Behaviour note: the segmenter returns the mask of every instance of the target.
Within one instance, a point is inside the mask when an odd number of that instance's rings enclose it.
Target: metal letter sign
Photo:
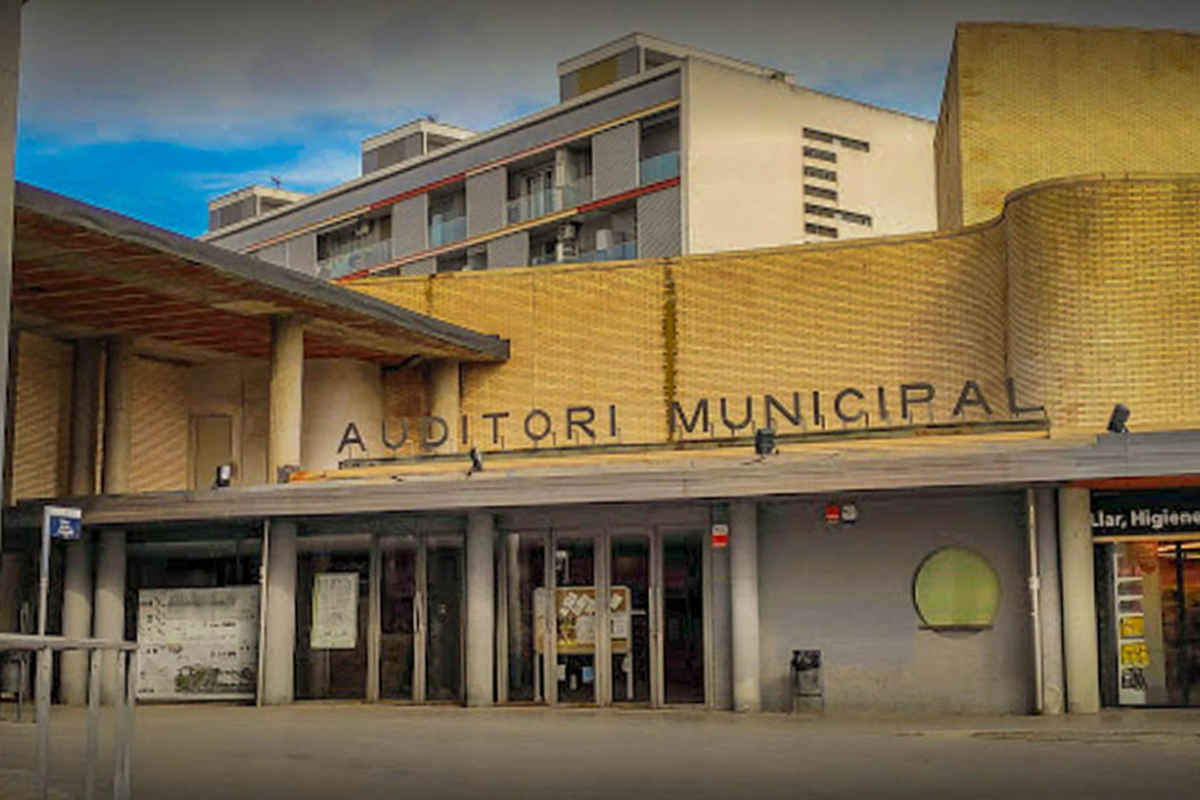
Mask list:
[[[81,523],[82,511],[77,508],[46,506],[44,510],[44,530],[50,539],[71,540],[77,540],[81,538]]]

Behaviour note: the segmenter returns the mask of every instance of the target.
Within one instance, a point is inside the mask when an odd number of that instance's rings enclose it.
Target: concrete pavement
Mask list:
[[[134,755],[134,797],[185,800],[204,798],[503,798],[508,797],[603,798],[947,798],[1176,798],[1194,795],[1200,786],[1200,712],[1114,712],[1076,717],[810,718],[682,711],[495,709],[311,703],[279,708],[150,706],[138,708]],[[55,786],[65,796],[81,796],[84,715],[77,709],[57,708],[53,717]],[[25,793],[17,781],[33,762],[33,726],[0,722],[0,797],[13,800]],[[107,769],[110,745],[107,741],[101,753]]]

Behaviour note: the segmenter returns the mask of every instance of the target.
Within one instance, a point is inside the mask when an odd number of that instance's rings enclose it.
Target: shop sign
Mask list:
[[[836,392],[796,391],[757,395],[750,394],[671,401],[667,408],[669,441],[748,436],[765,427],[778,431],[824,429],[830,424],[878,429],[916,423],[980,421],[1002,416],[1013,418],[1045,413],[1042,405],[1021,405],[1014,378],[1005,381],[1005,397],[988,397],[979,382],[971,379],[947,388],[927,382],[901,383],[895,386],[845,387]],[[501,450],[547,447],[580,447],[622,443],[620,408],[614,404],[580,404],[557,409],[491,410],[450,420],[432,414],[390,425],[384,420],[378,438],[384,449],[395,453],[411,442],[426,450],[436,449],[452,439],[486,449]],[[377,448],[368,446],[369,429],[361,429],[355,420],[347,423],[336,454],[345,458],[361,457]]]
[[[1173,534],[1200,533],[1200,490],[1165,490],[1122,492],[1094,491],[1091,496],[1091,528],[1094,536],[1144,536],[1150,538]]]

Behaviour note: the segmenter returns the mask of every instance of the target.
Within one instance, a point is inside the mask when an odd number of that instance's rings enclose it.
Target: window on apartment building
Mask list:
[[[804,187],[804,195],[810,196],[837,202],[838,198],[837,191],[822,187],[805,184]]]
[[[673,110],[662,114],[653,116],[641,121],[640,144],[640,184],[647,185],[679,176],[679,127],[678,112]]]
[[[835,182],[838,180],[836,171],[821,168],[812,166],[805,166],[803,170],[804,176],[814,178]]]
[[[804,209],[806,214],[830,218],[834,218],[838,213],[837,209],[832,208],[816,204],[806,203]]]
[[[828,238],[838,238],[838,232],[836,228],[826,226],[813,223],[805,223],[805,231],[810,234],[821,236]]]
[[[317,259],[328,277],[337,277],[373,267],[391,259],[391,216],[361,218],[347,225],[317,235]]]
[[[835,152],[806,145],[803,149],[803,153],[805,157],[833,163],[837,163],[837,155]]]
[[[869,152],[870,148],[869,142],[854,138],[817,129],[805,127],[803,131],[804,138],[829,144],[837,144],[848,149],[864,152]]]

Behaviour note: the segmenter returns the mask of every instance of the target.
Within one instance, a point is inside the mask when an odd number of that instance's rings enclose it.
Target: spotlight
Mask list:
[[[773,454],[777,453],[776,434],[773,428],[768,427],[757,429],[755,433],[755,453],[761,459]]]
[[[471,462],[471,466],[467,473],[468,477],[476,472],[480,472],[484,470],[482,455],[477,447],[472,446],[468,454],[469,458]]]
[[[233,468],[231,464],[223,464],[216,467],[215,473],[214,488],[225,488],[230,486],[232,478]]]
[[[1127,422],[1131,413],[1128,407],[1118,402],[1113,408],[1107,427],[1108,432],[1116,434],[1123,434],[1128,433]]]

